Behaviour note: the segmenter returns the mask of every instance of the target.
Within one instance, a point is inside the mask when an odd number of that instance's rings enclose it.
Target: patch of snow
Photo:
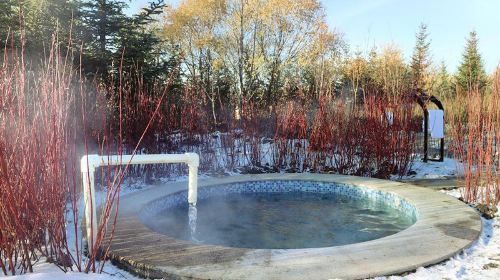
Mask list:
[[[429,161],[426,163],[419,159],[414,160],[413,165],[412,163],[411,171],[413,171],[417,174],[407,176],[403,176],[402,180],[403,179],[438,179],[450,177],[455,176],[460,176],[463,172],[460,171],[459,164],[457,161],[451,158],[444,158],[444,161],[442,162]]]
[[[461,198],[461,194],[462,192],[461,188],[455,188],[457,189],[449,190],[441,190],[441,192],[445,193],[454,197],[458,199]]]
[[[90,279],[103,280],[108,280],[129,279],[136,280],[143,279],[134,276],[126,271],[120,269],[113,265],[108,260],[105,264],[102,274],[92,273],[82,273],[76,271],[65,273],[54,264],[46,262],[44,258],[40,258],[42,259],[33,266],[34,273],[29,273],[13,276],[5,276],[0,271],[0,278],[8,280],[43,280],[47,279],[56,280],[64,279],[79,280],[86,280]],[[126,179],[122,184],[120,188],[120,194],[121,196],[133,193],[153,187],[153,185],[148,185],[142,180],[130,179]],[[74,245],[76,239],[73,222],[73,215],[71,211],[68,211],[66,220],[67,222],[66,235],[71,252],[75,257],[76,255]],[[99,205],[105,202],[106,192],[98,187],[99,191],[96,192],[96,204]],[[84,211],[83,210],[83,198],[78,203],[78,211],[79,221],[82,221]],[[82,230],[78,227],[79,234],[78,238],[81,239]],[[180,181],[188,179],[179,178]],[[68,209],[72,208],[68,205]],[[82,241],[80,240],[79,247]],[[76,270],[75,266],[72,268]]]
[[[118,268],[107,261],[101,274],[93,273],[83,273],[75,271],[66,273],[60,270],[57,266],[42,259],[42,260],[35,264],[33,268],[35,273],[29,273],[13,276],[6,276],[0,275],[0,279],[11,280],[62,280],[66,279],[77,280],[119,280],[123,279],[136,280],[142,280],[142,279]]]

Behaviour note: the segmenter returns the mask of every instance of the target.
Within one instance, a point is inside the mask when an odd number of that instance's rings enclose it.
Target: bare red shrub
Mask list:
[[[73,82],[74,73],[71,69],[71,57],[60,50],[54,39],[48,57],[38,66],[28,67],[23,54],[23,47],[19,50],[5,50],[0,72],[0,190],[0,265],[5,275],[8,270],[11,274],[31,272],[33,264],[41,254],[64,270],[70,269],[75,260],[68,247],[66,233],[66,220],[67,202],[71,200],[74,206],[78,198],[76,192],[79,188],[78,172],[75,159],[76,151],[75,139],[77,119],[75,113],[75,96],[78,92],[78,87]],[[77,220],[72,227],[77,228]]]
[[[460,163],[464,176],[465,187],[462,192],[462,196],[466,202],[483,204],[490,209],[495,209],[496,205],[500,202],[499,167],[499,150],[498,145],[500,138],[500,74],[498,71],[493,75],[491,93],[483,93],[478,90],[472,90],[465,95],[457,97],[460,101],[456,104],[465,110],[453,110],[457,112],[449,117],[452,139],[451,147],[454,155]]]

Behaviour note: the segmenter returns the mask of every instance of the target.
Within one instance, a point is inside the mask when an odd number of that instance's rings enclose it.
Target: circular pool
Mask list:
[[[441,262],[457,254],[477,240],[481,230],[481,219],[475,211],[457,199],[436,191],[399,182],[369,178],[323,174],[261,174],[199,180],[197,209],[187,205],[187,182],[173,182],[122,197],[116,224],[110,225],[115,235],[106,237],[103,247],[109,246],[109,258],[115,264],[145,278],[190,279],[356,279],[403,273]]]
[[[185,190],[154,201],[143,210],[140,216],[142,222],[153,231],[175,238],[205,244],[233,247],[263,249],[289,249],[337,246],[372,240],[394,234],[411,226],[416,220],[416,209],[403,199],[393,195],[345,184],[308,181],[274,180],[272,181],[252,181],[208,187],[200,189],[195,218],[187,202]]]

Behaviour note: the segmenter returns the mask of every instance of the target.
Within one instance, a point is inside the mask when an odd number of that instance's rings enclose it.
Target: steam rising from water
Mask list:
[[[383,200],[375,200],[369,197],[354,197],[339,193],[329,193],[292,191],[288,192],[238,193],[220,193],[199,199],[197,205],[190,205],[183,200],[148,213],[144,212],[141,218],[145,225],[157,232],[176,238],[198,243],[235,247],[280,249],[325,247],[349,244],[376,239],[399,232],[415,222],[414,217],[399,209],[394,208]]]

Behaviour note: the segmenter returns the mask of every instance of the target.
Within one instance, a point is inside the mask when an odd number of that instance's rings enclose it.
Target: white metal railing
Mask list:
[[[191,205],[196,205],[197,199],[197,176],[199,164],[199,156],[195,153],[187,153],[183,154],[162,154],[140,155],[123,155],[119,156],[115,155],[108,156],[90,155],[83,156],[81,159],[81,168],[84,198],[86,225],[86,233],[89,253],[91,253],[97,234],[97,221],[95,195],[95,169],[101,166],[111,166],[133,164],[149,164],[172,163],[186,163],[189,169],[188,186],[188,203]]]

